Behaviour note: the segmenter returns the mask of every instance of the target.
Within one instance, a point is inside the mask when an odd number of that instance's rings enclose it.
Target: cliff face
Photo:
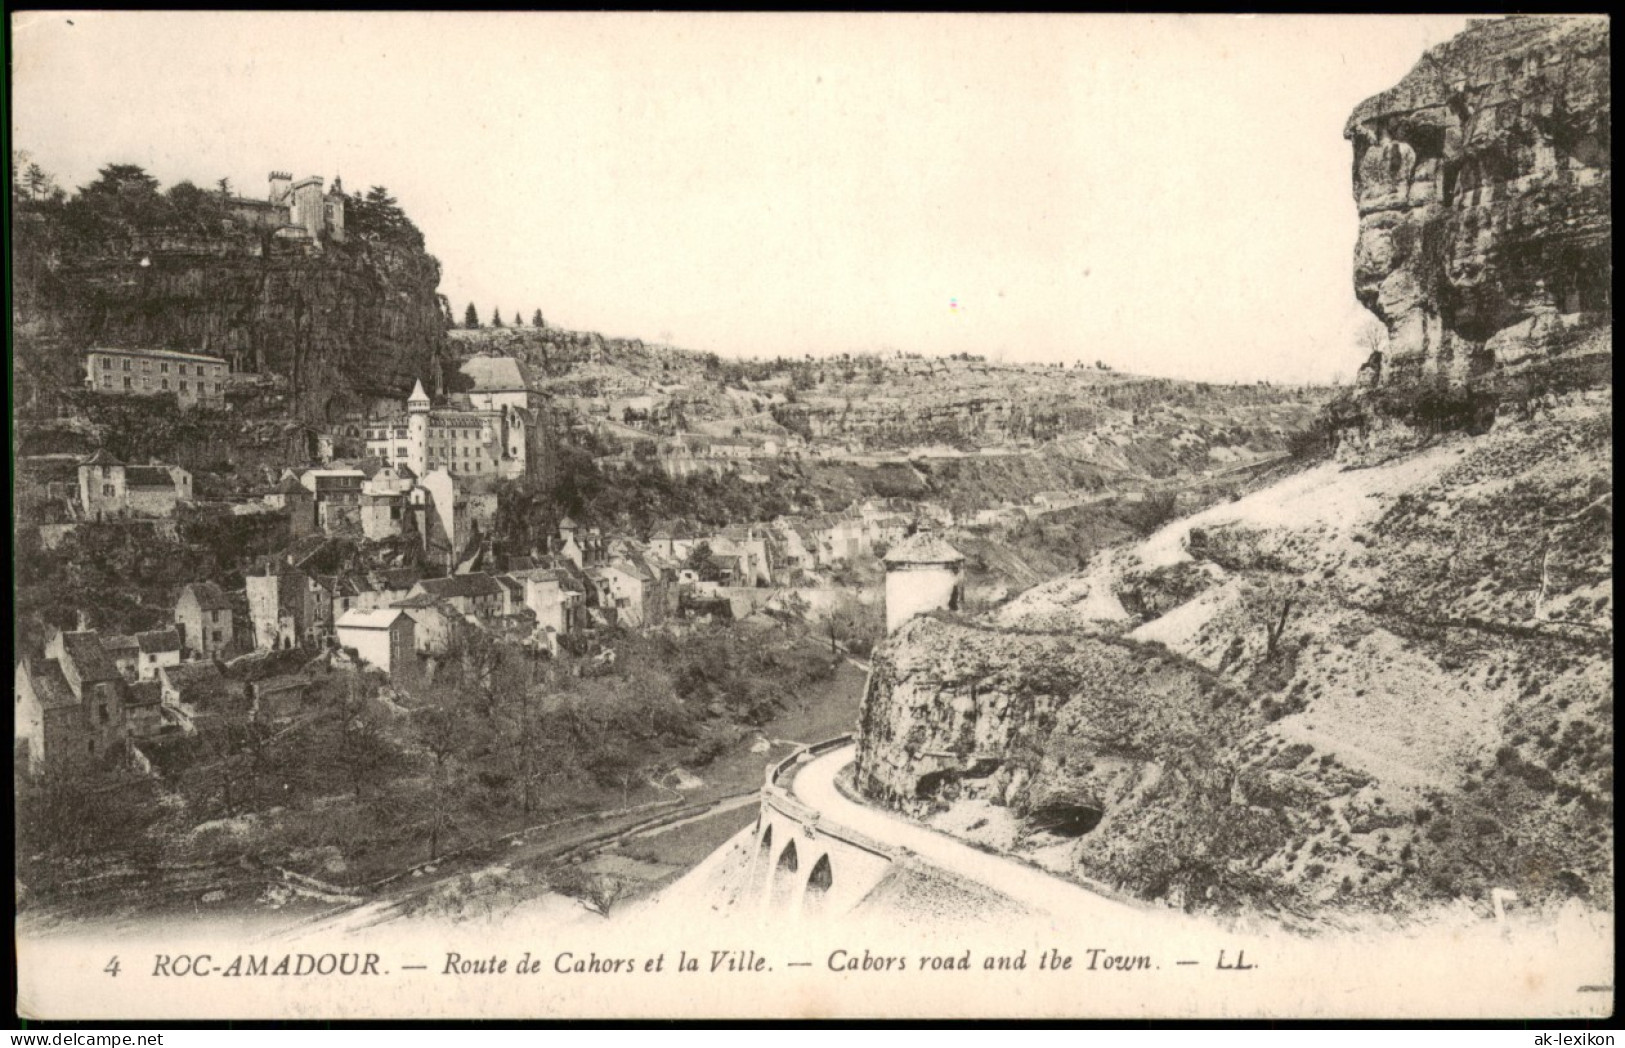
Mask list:
[[[1464,33],[1429,52],[1397,86],[1358,105],[1344,129],[1353,146],[1353,186],[1361,223],[1355,258],[1355,293],[1388,329],[1388,346],[1367,377],[1385,383],[1435,377],[1455,383],[1556,350],[1564,328],[1611,309],[1611,169],[1609,25],[1606,19],[1516,17],[1474,22]]]
[[[132,237],[96,244],[54,242],[46,226],[20,227],[17,238],[18,271],[14,323],[19,339],[19,368],[44,386],[76,384],[83,350],[93,344],[181,349],[225,356],[235,372],[256,372],[285,378],[299,415],[319,421],[371,396],[399,397],[419,377],[438,384],[447,354],[442,311],[436,288],[441,274],[436,259],[412,247],[382,242],[329,243],[323,250],[251,234],[174,237]]]

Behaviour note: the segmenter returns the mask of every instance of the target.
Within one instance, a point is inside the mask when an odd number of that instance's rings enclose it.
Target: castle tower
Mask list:
[[[325,227],[329,237],[335,241],[341,242],[345,240],[344,222],[345,196],[340,176],[335,175],[332,185],[324,196]]]
[[[301,227],[313,242],[319,242],[325,227],[326,210],[322,179],[318,176],[311,176],[293,183],[289,191],[290,201],[290,224]]]
[[[275,205],[286,205],[293,177],[290,172],[284,171],[271,171],[268,176],[268,201]]]
[[[418,380],[407,403],[409,415],[408,428],[408,467],[421,479],[427,472],[427,455],[429,420],[431,404],[420,380]]]
[[[915,615],[936,610],[958,610],[963,600],[963,556],[946,541],[928,532],[920,532],[900,543],[883,557],[886,571],[886,622],[888,635]]]

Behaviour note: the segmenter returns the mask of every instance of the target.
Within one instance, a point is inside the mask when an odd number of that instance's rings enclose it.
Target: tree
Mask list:
[[[81,196],[119,196],[136,197],[157,194],[160,182],[141,167],[133,164],[111,164],[99,169],[97,180],[82,188]]]
[[[356,797],[360,798],[365,787],[381,782],[396,765],[400,756],[376,713],[356,694],[355,683],[352,679],[348,697],[342,701],[338,714],[339,728],[338,753]]]
[[[223,198],[231,197],[233,188],[229,178],[223,177],[216,182],[216,188],[219,194]]]
[[[523,321],[521,315],[517,312],[516,312],[513,319],[513,326],[516,328],[523,326]]]
[[[464,762],[471,738],[469,730],[469,711],[463,708],[456,692],[452,692],[445,705],[429,705],[412,711],[411,738],[429,758],[431,764],[427,799],[429,811],[425,820],[429,836],[429,860],[439,859],[441,841],[455,814],[467,773]]]
[[[684,567],[694,571],[704,580],[709,574],[711,580],[716,580],[717,572],[711,561],[713,550],[709,543],[702,541],[693,546],[684,563]]]
[[[464,318],[464,327],[471,330],[478,329],[481,325],[477,310],[474,304],[470,302],[467,307]]]
[[[544,318],[541,309],[536,309],[533,315],[532,322],[532,326],[538,329],[545,328]]]
[[[1388,336],[1386,327],[1376,319],[1368,319],[1360,328],[1357,335],[1357,342],[1360,348],[1366,352],[1368,359],[1374,355],[1379,354],[1387,344]]]
[[[399,206],[398,202],[384,186],[373,186],[363,195],[346,196],[345,224],[347,233],[353,235],[353,239],[399,243],[421,250],[424,245],[422,234]]]
[[[37,201],[50,196],[55,189],[54,179],[36,163],[29,163],[23,177],[23,183],[31,200]]]
[[[492,314],[491,326],[495,328],[500,328],[504,326],[499,307],[493,307]]]
[[[587,872],[579,866],[567,866],[548,877],[549,886],[558,893],[577,900],[590,912],[606,918],[611,909],[625,894],[627,887],[626,881],[619,876],[605,872]]]

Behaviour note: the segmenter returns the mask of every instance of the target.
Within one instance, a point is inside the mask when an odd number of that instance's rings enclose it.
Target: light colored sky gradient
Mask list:
[[[244,194],[261,194],[268,169],[342,177],[350,190],[385,184],[424,231],[458,317],[472,298],[482,313],[543,310],[551,323],[737,356],[901,349],[935,355],[968,351],[1011,360],[1105,360],[1122,370],[1214,380],[1347,380],[1363,358],[1354,336],[1366,316],[1352,297],[1350,267],[1356,225],[1342,125],[1355,103],[1397,82],[1428,47],[1460,31],[1466,19],[1377,17],[626,15],[45,12],[14,16],[14,144],[74,188],[109,161],[140,163],[165,183],[231,178]]]

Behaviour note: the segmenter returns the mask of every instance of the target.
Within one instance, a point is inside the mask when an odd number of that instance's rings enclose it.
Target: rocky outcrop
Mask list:
[[[1238,722],[1234,697],[1212,674],[1159,648],[1107,637],[1056,633],[1016,633],[928,614],[908,621],[878,653],[862,715],[857,781],[866,796],[904,806],[933,800],[947,782],[981,781],[969,791],[998,797],[1001,803],[1025,805],[1028,787],[1041,782],[1043,793],[1085,794],[1100,800],[1121,794],[1123,773],[1133,779],[1174,766],[1192,775],[1204,771],[1217,738],[1233,733]]]
[[[19,230],[15,325],[22,345],[19,362],[43,385],[71,386],[79,382],[80,352],[91,345],[158,347],[216,354],[229,359],[233,372],[257,372],[284,380],[299,415],[318,422],[375,396],[397,398],[419,377],[438,384],[447,357],[437,260],[413,246],[383,242],[326,243],[325,248],[247,233],[184,237],[136,236],[94,244],[54,240],[48,227]]]
[[[1611,314],[1611,165],[1609,23],[1602,18],[1514,17],[1475,21],[1460,35],[1428,52],[1397,86],[1358,105],[1344,129],[1353,147],[1353,187],[1361,222],[1355,260],[1355,293],[1388,329],[1387,346],[1361,377],[1382,385],[1437,377],[1453,384],[1562,350],[1570,330]]]
[[[1263,721],[1245,697],[1196,664],[1157,645],[1076,633],[1014,632],[942,616],[920,616],[901,627],[876,657],[861,716],[856,784],[869,798],[923,817],[957,803],[985,801],[1015,814],[1021,838],[1043,845],[1046,865],[1156,899],[1200,899],[1219,907],[1259,898],[1249,884],[1252,868],[1285,840],[1290,824],[1279,811],[1254,808],[1238,785],[1233,746]]]

